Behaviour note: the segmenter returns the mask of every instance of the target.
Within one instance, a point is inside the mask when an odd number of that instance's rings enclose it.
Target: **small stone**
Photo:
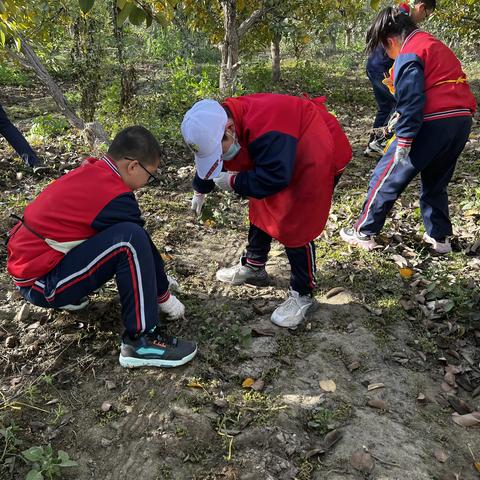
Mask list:
[[[23,177],[23,173],[21,172],[17,172],[16,175],[16,179],[20,181],[20,179],[21,181]]]
[[[116,384],[112,381],[110,380],[106,380],[105,383],[105,385],[108,390],[112,390],[116,388]]]
[[[111,410],[112,408],[112,404],[110,402],[106,401],[104,402],[103,402],[101,406],[101,410],[104,412],[107,412]]]
[[[18,341],[17,337],[13,336],[8,336],[5,340],[5,346],[8,348],[13,348],[18,345]]]
[[[20,308],[15,317],[15,321],[18,322],[25,322],[28,318],[30,315],[30,305],[27,303]]]
[[[102,438],[101,441],[101,445],[104,447],[106,447],[112,444],[112,440],[106,438]]]
[[[124,411],[128,414],[132,413],[133,411],[133,407],[131,406],[125,406],[124,409]]]

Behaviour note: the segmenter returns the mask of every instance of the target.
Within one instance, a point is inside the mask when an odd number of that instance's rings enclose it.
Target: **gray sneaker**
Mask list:
[[[232,285],[236,285],[249,284],[259,286],[265,286],[269,284],[269,277],[264,267],[262,268],[254,269],[240,263],[231,267],[223,268],[217,271],[216,276],[217,280]]]

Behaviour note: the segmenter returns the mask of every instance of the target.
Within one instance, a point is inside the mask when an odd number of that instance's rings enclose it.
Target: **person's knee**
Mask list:
[[[148,235],[142,226],[132,222],[123,222],[115,225],[117,239],[119,235],[123,240],[133,244],[148,242]]]

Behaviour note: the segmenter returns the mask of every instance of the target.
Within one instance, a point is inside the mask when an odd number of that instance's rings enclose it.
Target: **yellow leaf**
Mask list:
[[[161,258],[162,258],[164,262],[168,262],[172,260],[173,258],[172,256],[167,253],[163,252],[161,254]]]
[[[204,223],[205,227],[210,228],[212,228],[215,224],[215,222],[213,220],[209,219],[205,220]]]
[[[334,381],[332,380],[321,380],[319,383],[321,389],[327,392],[335,392],[336,390],[336,385]]]
[[[400,276],[405,279],[409,278],[413,276],[414,272],[411,268],[405,267],[404,268],[400,268]]]
[[[242,388],[251,388],[252,386],[255,382],[253,378],[247,377],[242,383]]]
[[[196,381],[190,381],[187,385],[187,387],[194,388],[201,388],[203,389],[204,387],[200,382]]]
[[[477,471],[480,473],[480,462],[478,462],[474,464]]]

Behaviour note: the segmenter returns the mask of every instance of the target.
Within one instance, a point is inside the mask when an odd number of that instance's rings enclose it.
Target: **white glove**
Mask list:
[[[399,164],[397,163],[403,164],[407,163],[409,156],[411,148],[411,147],[402,146],[402,147],[397,146],[395,153],[394,164]]]
[[[167,274],[167,279],[169,283],[169,290],[174,291],[178,291],[179,289],[179,284],[177,280],[175,278],[168,275]]]
[[[175,320],[183,317],[185,313],[185,307],[175,296],[171,294],[167,301],[162,303],[158,304],[160,311],[166,314],[170,319]]]
[[[223,190],[227,191],[231,191],[233,190],[233,186],[232,186],[234,181],[235,175],[225,172],[221,172],[218,177],[214,178],[213,180],[217,187]]]
[[[204,203],[205,203],[206,195],[195,191],[194,192],[191,202],[191,210],[195,212],[197,216],[200,216]]]

